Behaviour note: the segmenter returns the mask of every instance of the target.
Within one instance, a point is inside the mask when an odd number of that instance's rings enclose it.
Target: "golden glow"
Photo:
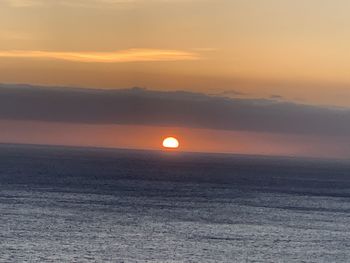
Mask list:
[[[108,88],[121,88],[141,86],[153,89],[183,90],[229,95],[228,90],[234,90],[253,98],[266,98],[277,94],[287,100],[324,105],[350,106],[350,54],[349,50],[350,37],[348,33],[350,1],[345,0],[331,1],[310,0],[306,1],[280,0],[224,0],[220,1],[214,0],[0,0],[0,83],[22,83],[67,86],[67,85]]]
[[[42,59],[52,59],[69,61],[76,62],[85,62],[108,63],[136,62],[157,61],[173,61],[196,60],[200,59],[200,57],[197,53],[174,50],[150,49],[129,49],[113,52],[64,52],[42,51],[21,50],[7,51],[0,51],[0,57],[7,58],[19,58]]]
[[[177,139],[173,137],[168,137],[163,140],[163,147],[173,149],[175,149],[179,147],[179,143]]]

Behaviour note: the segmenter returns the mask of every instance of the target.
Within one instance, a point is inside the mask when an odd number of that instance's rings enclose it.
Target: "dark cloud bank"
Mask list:
[[[172,92],[166,92],[154,91],[138,88],[119,90],[105,90],[52,87],[44,87],[25,85],[9,85],[1,84],[0,89],[0,119],[23,120],[56,121],[63,122],[101,124],[132,124],[189,127],[228,130],[241,130],[248,131],[324,135],[350,135],[350,110],[320,107],[266,99],[249,99],[220,97],[182,91]]]

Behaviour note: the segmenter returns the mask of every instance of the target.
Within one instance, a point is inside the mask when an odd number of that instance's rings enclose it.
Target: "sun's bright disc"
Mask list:
[[[163,140],[163,147],[168,148],[175,149],[179,147],[179,143],[177,139],[173,137],[168,137]]]

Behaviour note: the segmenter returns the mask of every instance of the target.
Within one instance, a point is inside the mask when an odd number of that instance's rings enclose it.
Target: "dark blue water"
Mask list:
[[[350,262],[350,164],[346,162],[222,155],[188,154],[182,153],[25,146],[14,145],[0,145],[0,261],[7,262]]]

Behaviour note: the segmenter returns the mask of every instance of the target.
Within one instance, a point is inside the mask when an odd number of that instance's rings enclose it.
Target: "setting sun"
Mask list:
[[[173,149],[175,149],[179,147],[179,143],[177,139],[173,137],[168,137],[163,140],[163,147]]]

